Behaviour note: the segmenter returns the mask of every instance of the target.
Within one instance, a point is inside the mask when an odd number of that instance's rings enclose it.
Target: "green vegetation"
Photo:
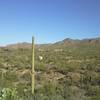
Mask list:
[[[66,41],[53,44],[41,45],[36,45],[35,52],[35,90],[34,97],[31,93],[31,60],[32,62],[31,53],[31,48],[26,48],[22,47],[18,48],[11,48],[7,47],[3,48],[0,48],[0,86],[1,90],[0,95],[0,100],[99,100],[100,98],[100,42],[94,42],[85,41],[72,41],[71,39],[71,43],[70,43]],[[42,59],[38,58],[42,56]],[[6,99],[6,98],[10,98],[11,99]],[[1,95],[5,95],[4,97]],[[9,92],[4,92],[7,91]]]
[[[17,96],[17,91],[15,89],[3,88],[0,92],[0,100],[23,100]]]

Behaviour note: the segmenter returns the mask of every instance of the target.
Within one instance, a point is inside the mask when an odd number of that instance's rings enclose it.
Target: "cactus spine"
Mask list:
[[[34,37],[32,37],[32,93],[34,96]]]

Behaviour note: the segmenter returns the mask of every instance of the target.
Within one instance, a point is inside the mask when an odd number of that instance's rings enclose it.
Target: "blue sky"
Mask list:
[[[100,0],[0,0],[0,45],[4,45],[12,43],[22,42],[26,41],[27,42],[31,42],[31,37],[34,36],[35,36],[35,42],[38,43],[47,43],[54,42],[65,39],[66,38],[80,39],[87,38],[100,37]]]

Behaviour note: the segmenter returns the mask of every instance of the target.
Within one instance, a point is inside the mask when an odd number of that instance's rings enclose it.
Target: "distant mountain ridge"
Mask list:
[[[55,46],[59,46],[57,45],[62,46],[71,46],[79,44],[84,44],[82,43],[89,44],[95,44],[100,43],[100,37],[96,38],[84,39],[83,40],[75,39],[65,38],[64,40],[56,42],[52,44],[36,44],[37,49],[38,48],[42,47]],[[22,42],[22,43],[11,44],[4,46],[7,48],[17,49],[18,48],[29,48],[30,50],[31,46],[31,43],[26,42]]]
[[[10,48],[14,48],[12,49],[21,48],[30,48],[31,47],[31,43],[23,42],[23,43],[11,44],[10,44],[5,47]]]

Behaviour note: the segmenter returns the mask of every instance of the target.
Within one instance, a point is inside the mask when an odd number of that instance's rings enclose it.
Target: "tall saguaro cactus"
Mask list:
[[[32,37],[32,93],[34,96],[34,79],[35,81],[34,74],[34,37]]]

